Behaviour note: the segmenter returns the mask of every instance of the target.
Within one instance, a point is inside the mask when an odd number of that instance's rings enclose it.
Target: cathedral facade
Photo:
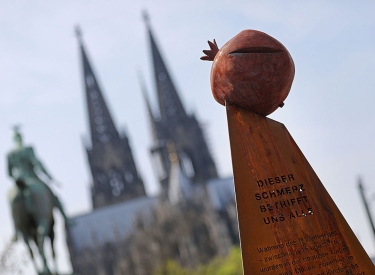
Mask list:
[[[82,60],[84,89],[86,98],[90,137],[90,144],[85,144],[88,162],[92,176],[91,191],[93,211],[72,218],[76,224],[67,230],[69,251],[74,272],[81,275],[88,274],[92,275],[131,274],[138,275],[151,274],[154,269],[168,259],[173,259],[185,266],[192,267],[208,260],[217,255],[225,255],[233,244],[238,244],[237,216],[234,195],[233,178],[219,178],[215,163],[208,146],[202,129],[194,114],[187,113],[175,87],[158,47],[149,22],[145,20],[152,58],[158,105],[156,109],[151,106],[145,86],[141,83],[150,123],[153,143],[150,149],[150,154],[157,169],[157,177],[161,187],[160,195],[156,197],[147,197],[142,178],[138,171],[127,136],[118,132],[96,78],[79,31],[77,33]]]

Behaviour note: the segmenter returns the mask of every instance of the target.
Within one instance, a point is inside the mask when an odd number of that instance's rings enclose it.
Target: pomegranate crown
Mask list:
[[[216,55],[219,50],[219,49],[216,43],[215,39],[212,41],[214,42],[208,41],[209,47],[210,45],[210,50],[203,50],[203,53],[206,55],[199,58],[202,60],[213,61]]]

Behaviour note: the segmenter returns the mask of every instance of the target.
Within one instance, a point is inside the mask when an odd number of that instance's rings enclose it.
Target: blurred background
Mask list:
[[[294,83],[284,107],[269,117],[285,124],[370,256],[375,255],[375,241],[361,201],[357,185],[358,178],[362,177],[371,208],[375,211],[373,202],[375,171],[375,111],[373,107],[375,86],[374,70],[375,66],[375,1],[328,1],[303,2],[299,1],[191,1],[187,2],[163,0],[159,1],[65,1],[61,3],[40,0],[30,1],[0,2],[0,157],[0,213],[1,217],[0,250],[14,234],[7,194],[14,182],[7,176],[6,155],[12,148],[12,125],[20,124],[26,145],[32,145],[52,176],[62,184],[62,188],[52,187],[63,203],[69,215],[74,216],[91,210],[90,186],[91,178],[83,141],[89,134],[80,52],[73,28],[80,25],[87,52],[117,127],[127,132],[137,166],[144,182],[148,196],[158,194],[160,187],[152,168],[149,150],[152,142],[147,113],[136,73],[142,70],[152,105],[157,103],[147,31],[142,20],[142,10],[147,9],[154,35],[175,85],[187,111],[194,111],[204,130],[220,176],[231,176],[231,162],[225,109],[212,98],[209,81],[211,63],[199,60],[203,49],[208,49],[207,40],[215,39],[220,47],[241,30],[252,29],[263,31],[279,40],[286,46],[295,62],[296,72]],[[71,271],[61,220],[59,218],[56,228],[58,232],[57,249],[60,270]],[[26,250],[19,241],[15,254],[22,255]],[[32,270],[31,263],[26,263],[25,270]]]

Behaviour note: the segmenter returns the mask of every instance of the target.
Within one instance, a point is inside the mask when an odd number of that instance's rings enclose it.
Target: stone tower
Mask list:
[[[79,29],[77,29],[77,36],[81,52],[83,71],[83,77],[87,104],[88,118],[90,130],[91,144],[86,146],[88,161],[92,175],[92,182],[91,191],[93,208],[97,208],[129,200],[146,195],[143,182],[137,170],[130,146],[128,138],[126,134],[119,134],[114,123],[98,83],[97,79],[89,62]]]
[[[171,78],[161,54],[158,48],[146,14],[143,15],[145,20],[153,63],[153,70],[157,95],[158,105],[158,111],[154,112],[151,108],[149,101],[143,88],[153,135],[153,144],[151,151],[160,182],[165,193],[168,189],[168,177],[171,165],[168,155],[168,144],[173,143],[176,149],[179,160],[182,170],[189,179],[194,183],[203,184],[209,179],[218,177],[216,167],[212,156],[209,149],[201,127],[194,114],[188,114],[185,110]]]

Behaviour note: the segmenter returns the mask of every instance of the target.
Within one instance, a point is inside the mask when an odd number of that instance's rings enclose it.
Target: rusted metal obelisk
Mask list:
[[[211,84],[213,95],[218,102],[226,106],[231,149],[244,273],[246,275],[375,275],[375,267],[330,196],[284,125],[266,117],[278,108],[283,106],[283,102],[289,93],[294,76],[294,63],[288,51],[279,41],[264,33],[253,30],[244,30],[229,41],[219,50],[215,42],[209,42],[211,50],[204,51],[207,56],[200,58],[204,60],[213,60],[211,75]]]

